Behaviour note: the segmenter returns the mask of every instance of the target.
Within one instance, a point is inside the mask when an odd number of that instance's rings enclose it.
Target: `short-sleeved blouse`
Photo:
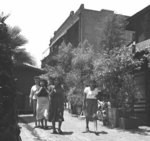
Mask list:
[[[86,87],[84,90],[84,92],[86,95],[86,99],[96,99],[96,95],[97,96],[99,92],[98,88],[96,88],[93,90],[92,91],[90,87]]]

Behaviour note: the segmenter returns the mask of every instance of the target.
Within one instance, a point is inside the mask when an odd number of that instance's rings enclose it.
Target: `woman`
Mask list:
[[[35,120],[36,118],[36,111],[37,101],[37,97],[36,92],[39,90],[40,86],[40,78],[37,76],[35,76],[34,79],[35,85],[32,86],[31,89],[29,97],[30,102],[29,100],[29,102],[30,106],[32,104],[33,109],[33,113]],[[36,119],[35,121],[35,127],[37,127],[39,123],[37,123]]]
[[[94,121],[94,124],[95,132],[97,135],[97,111],[98,107],[97,100],[96,96],[98,95],[99,91],[96,85],[96,82],[93,80],[92,79],[90,86],[86,87],[84,90],[84,104],[86,119],[86,132],[89,132],[89,122],[90,120]]]
[[[63,115],[64,107],[64,90],[61,84],[61,80],[58,76],[57,79],[56,77],[54,81],[54,85],[53,89],[50,94],[50,98],[49,113],[49,121],[53,122],[52,123],[53,129],[53,133],[56,134],[57,132],[55,126],[55,122],[58,122],[58,133],[61,134],[63,133],[61,129],[62,122],[64,121]]]
[[[37,113],[36,118],[39,122],[40,120],[42,124],[42,128],[47,128],[48,111],[49,105],[49,100],[48,96],[49,98],[49,93],[47,87],[47,81],[43,79],[41,79],[40,82],[40,88],[38,92],[36,93],[37,95]],[[45,122],[45,126],[44,124]]]

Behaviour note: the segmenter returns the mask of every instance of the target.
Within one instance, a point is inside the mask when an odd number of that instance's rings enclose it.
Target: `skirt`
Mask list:
[[[85,114],[86,118],[88,118],[90,120],[96,120],[97,118],[97,109],[98,111],[97,99],[86,99],[86,103],[85,107],[86,105],[85,110]]]
[[[36,119],[39,120],[44,119],[48,119],[48,113],[49,105],[49,101],[48,97],[38,97],[37,100],[36,115]]]
[[[52,122],[59,122],[60,120],[60,122],[64,121],[63,112],[64,114],[64,105],[63,101],[59,98],[54,98],[56,99],[52,99],[50,100],[49,111],[49,121]]]

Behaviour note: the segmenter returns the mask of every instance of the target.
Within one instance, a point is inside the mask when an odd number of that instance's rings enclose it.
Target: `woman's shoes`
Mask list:
[[[59,131],[53,130],[53,132],[51,133],[56,134],[63,134],[62,130],[60,129],[57,130]]]
[[[98,131],[95,131],[95,135],[99,135]]]
[[[85,132],[89,132],[89,128],[87,126]]]
[[[48,129],[48,126],[44,126],[44,129]]]
[[[63,134],[63,133],[61,129],[58,129],[58,134]]]
[[[55,130],[53,130],[53,134],[57,134],[57,131]]]

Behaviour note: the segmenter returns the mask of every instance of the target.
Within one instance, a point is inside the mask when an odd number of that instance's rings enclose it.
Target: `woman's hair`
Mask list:
[[[40,82],[44,82],[44,84],[47,88],[47,83],[48,85],[47,80],[43,79],[40,79]]]
[[[54,82],[54,78],[49,76],[48,79],[51,83],[53,86]]]
[[[58,81],[58,85],[61,85],[63,81],[62,77],[55,77],[54,80],[55,82],[57,80]]]
[[[95,80],[91,80],[90,83],[90,85],[94,86],[95,89],[97,86],[97,82]]]

